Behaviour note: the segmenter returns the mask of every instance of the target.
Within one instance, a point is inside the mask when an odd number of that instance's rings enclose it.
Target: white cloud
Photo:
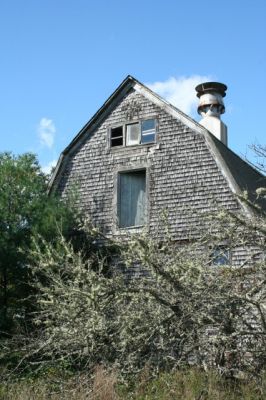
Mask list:
[[[196,95],[195,87],[200,83],[210,81],[213,79],[209,76],[192,75],[194,76],[186,77],[183,76],[178,78],[172,77],[164,81],[151,83],[146,84],[148,87],[185,113],[191,115],[196,115],[196,110],[198,102]]]
[[[40,121],[37,129],[41,145],[46,146],[46,147],[51,148],[53,147],[56,130],[55,126],[52,120],[44,117]]]
[[[43,173],[48,174],[50,174],[53,167],[54,168],[56,166],[57,162],[57,160],[53,160],[51,161],[46,165],[41,168]]]

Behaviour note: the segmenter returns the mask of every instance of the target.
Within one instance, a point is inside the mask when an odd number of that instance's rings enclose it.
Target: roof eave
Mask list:
[[[103,113],[113,102],[116,97],[123,92],[127,92],[134,84],[138,82],[140,84],[137,80],[130,75],[128,75],[123,81],[92,117],[83,127],[74,138],[70,143],[61,153],[53,173],[50,179],[48,186],[48,191],[50,194],[53,190],[53,187],[56,179],[60,172],[60,170],[68,154],[71,150],[79,141],[83,135],[100,117]]]
[[[63,151],[60,156],[57,164],[49,183],[49,192],[53,191],[54,185],[57,178],[59,178],[70,152],[77,144],[81,139],[84,133],[93,128],[93,127],[101,118],[109,107],[113,105],[114,101],[124,95],[133,87],[138,92],[166,111],[166,112],[179,120],[194,131],[205,136],[208,147],[216,160],[217,164],[227,181],[232,192],[236,194],[239,199],[242,193],[241,189],[233,176],[222,155],[217,148],[212,134],[204,127],[157,94],[129,74],[123,81],[105,102],[102,106],[84,126],[70,143]],[[241,204],[247,214],[251,214],[245,205],[240,201]]]

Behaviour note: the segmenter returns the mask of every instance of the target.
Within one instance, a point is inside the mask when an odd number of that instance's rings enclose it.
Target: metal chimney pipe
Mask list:
[[[220,120],[221,114],[225,113],[225,108],[224,104],[223,99],[226,95],[227,86],[221,83],[215,82],[208,82],[197,85],[195,89],[199,98],[198,112],[202,117],[201,124],[226,145],[227,145],[227,128],[225,124]]]

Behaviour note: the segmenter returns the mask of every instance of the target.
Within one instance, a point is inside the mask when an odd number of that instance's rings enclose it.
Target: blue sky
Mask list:
[[[225,83],[228,87],[225,103],[227,110],[223,118],[229,129],[229,146],[240,155],[245,156],[251,143],[266,143],[266,1],[262,0],[185,1],[171,0],[122,0],[0,0],[0,104],[1,130],[0,151],[11,151],[16,154],[31,151],[37,154],[43,168],[51,165],[72,139],[129,73],[145,84],[149,84],[181,109],[197,120],[194,86],[200,81],[208,79]]]

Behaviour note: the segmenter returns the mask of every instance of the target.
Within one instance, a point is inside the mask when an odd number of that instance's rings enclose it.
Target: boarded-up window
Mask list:
[[[137,171],[124,172],[119,174],[118,189],[118,222],[120,227],[142,226],[145,222],[146,212],[146,170],[139,170]]]

